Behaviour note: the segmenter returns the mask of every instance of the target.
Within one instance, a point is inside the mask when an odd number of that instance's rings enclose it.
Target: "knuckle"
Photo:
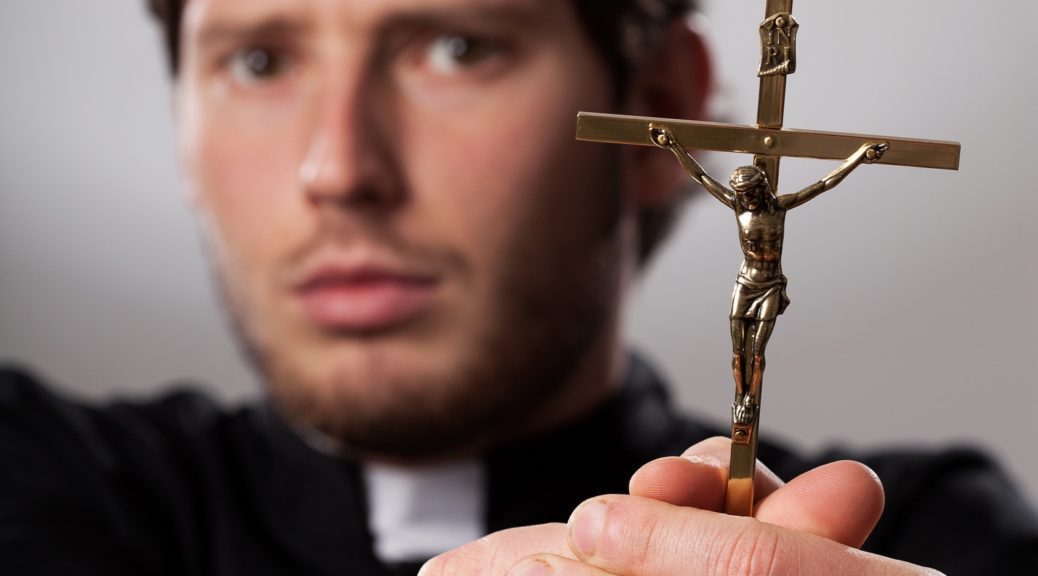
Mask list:
[[[744,528],[735,535],[721,535],[717,546],[711,573],[716,574],[747,576],[784,576],[798,573],[794,544],[782,537],[780,532],[768,526],[752,521],[747,521]]]
[[[556,557],[547,553],[539,553],[527,556],[519,560],[504,573],[510,576],[517,574],[530,574],[532,568],[536,567],[540,570],[535,570],[531,573],[537,573],[550,574],[556,567],[554,561]]]
[[[496,574],[503,573],[512,562],[518,552],[519,544],[523,539],[524,535],[530,528],[525,527],[506,530],[482,537],[469,545],[470,549],[477,561],[472,564],[478,564],[478,571],[472,570],[472,574],[480,574],[487,573]],[[444,574],[453,574],[451,571]]]
[[[635,527],[639,538],[633,541],[635,545],[631,547],[631,560],[634,567],[641,568],[650,564],[655,555],[655,551],[658,547],[659,530],[659,522],[654,518],[648,518]]]
[[[495,566],[501,562],[499,555],[500,542],[502,538],[501,532],[482,537],[474,541],[455,549],[436,556],[424,564],[420,571],[418,576],[457,576],[482,574],[488,566]]]
[[[634,573],[640,573],[644,567],[651,565],[659,549],[666,544],[659,541],[665,534],[660,525],[661,519],[655,514],[647,513],[636,498],[622,497],[604,500],[606,507],[594,554],[599,560],[611,566],[621,566]]]

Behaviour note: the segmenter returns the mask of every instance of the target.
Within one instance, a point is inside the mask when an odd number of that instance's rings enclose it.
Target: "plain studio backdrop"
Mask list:
[[[794,14],[800,23],[798,71],[789,78],[785,127],[962,141],[960,172],[864,165],[836,189],[788,215],[785,262],[792,302],[769,344],[762,417],[764,437],[787,439],[808,450],[835,443],[857,447],[974,443],[997,454],[1034,499],[1038,501],[1038,345],[1038,263],[1035,258],[1038,109],[1033,54],[1038,53],[1035,1],[934,0],[849,2],[796,0]],[[144,1],[38,0],[0,3],[0,359],[33,366],[65,390],[86,397],[153,394],[174,381],[193,381],[229,403],[255,395],[260,388],[236,351],[211,288],[196,230],[180,191],[170,118],[169,86],[157,28],[145,17]],[[741,255],[732,213],[702,193],[638,290],[628,325],[633,342],[668,375],[682,404],[705,418],[725,422],[732,396],[727,310]],[[702,24],[713,48],[720,83],[712,111],[721,120],[749,124],[756,117],[758,26],[764,15],[764,0],[709,0]],[[791,192],[819,179],[838,163],[814,160],[784,161],[780,191]],[[707,158],[707,167],[721,180],[748,156],[716,153]]]

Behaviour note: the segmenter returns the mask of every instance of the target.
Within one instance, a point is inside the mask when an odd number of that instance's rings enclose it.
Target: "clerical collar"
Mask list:
[[[363,465],[362,472],[367,495],[368,513],[368,527],[373,537],[375,554],[385,563],[395,563],[426,559],[475,540],[486,534],[485,515],[486,472],[480,461],[464,461],[431,466],[407,467],[368,463]]]

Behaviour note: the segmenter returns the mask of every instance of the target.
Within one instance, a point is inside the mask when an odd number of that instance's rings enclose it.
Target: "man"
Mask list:
[[[356,574],[414,573],[427,557],[461,545],[427,565],[426,574],[502,573],[513,568],[590,574],[727,573],[764,572],[922,574],[924,569],[856,551],[876,523],[884,495],[866,468],[850,462],[807,462],[775,446],[762,446],[762,459],[790,484],[762,472],[757,521],[716,513],[723,496],[724,442],[702,441],[716,432],[676,416],[651,370],[625,353],[619,336],[624,296],[632,276],[657,243],[684,176],[664,153],[579,144],[572,139],[573,113],[580,109],[697,117],[708,81],[700,39],[682,25],[680,3],[531,0],[192,0],[165,10],[173,51],[180,150],[189,193],[208,239],[222,291],[243,342],[268,384],[272,405],[221,414],[208,400],[183,392],[152,403],[87,408],[53,397],[23,372],[0,376],[0,460],[5,464],[0,509],[0,567],[11,573]],[[887,515],[873,533],[872,550],[967,571],[1004,573],[1033,563],[1034,521],[991,465],[975,453],[867,458],[891,486]],[[678,453],[694,443],[686,458],[652,459]],[[632,496],[595,496],[624,491],[630,478]]]

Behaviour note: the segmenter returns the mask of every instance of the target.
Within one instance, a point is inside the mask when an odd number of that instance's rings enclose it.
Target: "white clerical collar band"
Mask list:
[[[395,563],[426,559],[482,537],[485,533],[485,471],[482,463],[476,460],[433,466],[407,467],[378,464],[364,464],[363,470],[368,506],[368,527],[374,539],[375,554],[385,563]]]

